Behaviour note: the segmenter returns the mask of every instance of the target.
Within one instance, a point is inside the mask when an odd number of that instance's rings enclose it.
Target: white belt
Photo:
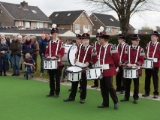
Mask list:
[[[149,57],[146,59],[153,60],[153,62],[158,62],[158,58],[149,58]]]
[[[105,70],[109,69],[109,64],[102,64],[104,65],[99,65],[101,66],[103,70]]]

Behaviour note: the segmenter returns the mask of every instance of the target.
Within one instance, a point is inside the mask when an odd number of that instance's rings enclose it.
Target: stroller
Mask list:
[[[30,66],[26,65],[25,68],[24,79],[25,77],[28,81],[29,78],[33,78],[34,70],[33,66]]]

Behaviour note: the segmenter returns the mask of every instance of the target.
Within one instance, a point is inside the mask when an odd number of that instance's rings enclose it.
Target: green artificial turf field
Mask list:
[[[110,100],[110,107],[102,109],[97,108],[97,105],[100,105],[102,101],[100,91],[94,90],[88,90],[87,95],[86,104],[79,104],[79,92],[77,92],[77,96],[75,102],[63,102],[63,99],[67,98],[69,94],[68,89],[71,87],[61,85],[61,92],[59,98],[46,98],[45,96],[49,91],[49,86],[47,82],[43,82],[14,77],[2,77],[1,75],[0,80],[0,120],[160,120],[160,102],[158,101],[140,98],[138,104],[133,104],[132,96],[129,102],[124,102],[126,103],[119,102],[120,106],[118,110],[114,110],[112,100]],[[123,99],[123,95],[118,95],[118,99]]]

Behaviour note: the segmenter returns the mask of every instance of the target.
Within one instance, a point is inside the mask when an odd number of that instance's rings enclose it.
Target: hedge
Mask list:
[[[139,45],[143,48],[145,49],[147,44],[151,39],[151,35],[145,34],[141,34],[140,36],[139,34],[140,40],[141,38]],[[118,41],[117,36],[111,36],[109,40],[109,43],[116,44],[118,44]],[[132,35],[128,35],[126,40],[126,44],[127,42],[130,46],[131,42],[131,39]],[[96,40],[96,38],[91,38],[90,41],[90,43],[94,43]]]

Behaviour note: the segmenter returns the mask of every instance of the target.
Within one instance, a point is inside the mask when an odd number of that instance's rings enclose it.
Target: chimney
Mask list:
[[[23,6],[23,9],[28,9],[28,3],[24,1],[22,2],[21,3],[22,8]]]

